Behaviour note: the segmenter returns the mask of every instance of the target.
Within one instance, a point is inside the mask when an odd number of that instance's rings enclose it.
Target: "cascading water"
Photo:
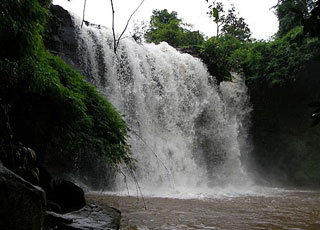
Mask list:
[[[94,26],[84,26],[80,29],[79,20],[75,19],[75,23],[78,30],[79,55],[83,70],[88,77],[89,81],[96,85],[108,100],[123,114],[128,125],[131,130],[129,143],[131,144],[134,156],[137,160],[137,167],[136,176],[144,194],[169,194],[174,192],[189,193],[208,193],[220,187],[247,185],[249,181],[241,162],[241,149],[246,149],[246,128],[250,109],[244,83],[238,78],[233,82],[223,82],[218,86],[201,61],[187,54],[182,54],[164,42],[159,45],[149,44],[140,45],[129,39],[121,40],[116,56],[113,51],[113,40],[111,32],[107,29]],[[121,180],[118,189],[125,189],[125,183]]]

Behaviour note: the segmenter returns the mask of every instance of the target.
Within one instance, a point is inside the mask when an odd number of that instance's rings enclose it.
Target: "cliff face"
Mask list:
[[[105,164],[106,160],[104,156],[101,156],[96,153],[80,152],[77,157],[64,155],[65,159],[59,159],[53,154],[46,155],[45,158],[40,159],[42,164],[46,166],[53,175],[59,176],[62,174],[70,175],[70,173],[92,189],[96,190],[109,188],[112,184],[114,179],[112,170]],[[57,5],[52,5],[50,9],[52,16],[47,24],[44,42],[45,48],[51,52],[51,53],[60,57],[73,68],[85,75],[85,73],[81,68],[79,62],[77,37],[77,33],[71,16],[68,11]]]
[[[63,60],[74,68],[80,70],[77,55],[77,40],[76,33],[71,16],[68,11],[57,5],[53,5],[49,8],[52,15],[49,21],[46,28],[46,32],[44,42],[45,47],[53,54],[60,56]]]
[[[250,93],[253,109],[251,136],[253,142],[254,150],[252,154],[255,160],[256,166],[256,170],[261,172],[265,175],[267,179],[275,179],[281,182],[291,182],[302,185],[320,185],[320,169],[319,165],[320,157],[320,126],[311,127],[312,121],[311,116],[315,108],[310,107],[309,104],[320,99],[320,80],[319,76],[320,70],[320,61],[315,61],[310,63],[294,82],[289,82],[282,86],[269,86],[263,82],[258,80],[249,85]]]

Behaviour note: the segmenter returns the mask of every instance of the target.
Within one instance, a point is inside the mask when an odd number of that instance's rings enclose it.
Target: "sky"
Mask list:
[[[131,29],[134,21],[138,23],[142,21],[149,22],[153,9],[167,9],[170,11],[175,11],[178,13],[178,17],[183,19],[185,23],[192,24],[193,26],[193,30],[198,30],[208,37],[214,36],[216,31],[215,23],[210,19],[206,13],[208,10],[208,3],[204,0],[145,0],[137,12],[133,17],[130,24]],[[278,22],[276,16],[271,8],[277,3],[277,0],[219,0],[222,2],[229,8],[232,3],[235,7],[237,12],[239,12],[239,16],[243,17],[251,30],[254,38],[267,40],[273,35],[275,34],[278,28]],[[111,5],[109,0],[87,0],[85,20],[111,28],[112,18],[111,9]],[[121,33],[129,17],[138,6],[142,0],[114,0],[115,14],[115,29],[117,33]],[[53,3],[60,5],[82,18],[82,15],[84,0],[53,0]]]

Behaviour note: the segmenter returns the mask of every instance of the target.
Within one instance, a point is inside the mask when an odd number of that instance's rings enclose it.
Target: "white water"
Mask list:
[[[83,69],[91,82],[96,85],[109,101],[124,115],[131,132],[129,140],[134,156],[138,160],[136,175],[144,195],[167,196],[187,196],[234,192],[241,193],[247,193],[251,182],[241,161],[242,156],[251,148],[247,143],[247,130],[250,110],[246,86],[238,76],[233,82],[224,82],[217,86],[213,77],[209,75],[205,66],[201,61],[187,54],[182,54],[164,42],[159,45],[150,44],[139,45],[129,39],[125,39],[121,41],[117,56],[113,53],[111,32],[105,28],[99,29],[93,26],[79,28],[79,20],[75,20],[79,33],[79,52]],[[118,193],[126,193],[126,187],[122,175],[119,175],[117,188]],[[129,181],[129,189],[131,194],[135,194],[136,190],[135,183]]]

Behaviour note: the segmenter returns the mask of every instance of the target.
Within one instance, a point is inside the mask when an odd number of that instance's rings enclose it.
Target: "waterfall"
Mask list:
[[[110,29],[84,25],[80,30],[79,20],[75,18],[75,24],[78,29],[79,58],[83,71],[90,82],[97,86],[99,90],[115,107],[123,116],[131,130],[129,142],[132,147],[133,154],[137,161],[136,177],[143,191],[148,194],[163,194],[172,192],[181,193],[205,193],[222,187],[247,185],[249,181],[241,159],[242,152],[248,150],[246,146],[248,120],[251,111],[247,94],[247,89],[240,77],[235,76],[233,82],[222,82],[219,87],[216,83],[214,77],[210,76],[204,64],[198,59],[188,54],[182,54],[164,42],[158,45],[152,44],[139,45],[130,39],[122,39],[116,56],[113,52],[113,39]],[[125,184],[120,174],[117,190],[125,190]]]

